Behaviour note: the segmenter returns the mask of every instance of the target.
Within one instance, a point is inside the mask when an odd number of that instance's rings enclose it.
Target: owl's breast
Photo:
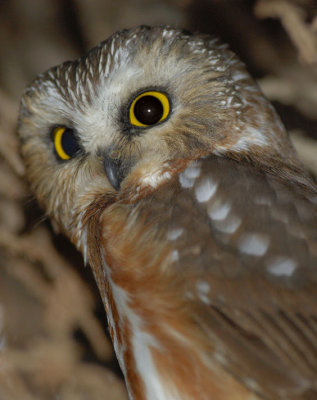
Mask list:
[[[200,398],[198,393],[214,393],[216,399],[235,398],[246,398],[249,392],[265,393],[271,399],[277,398],[277,392],[285,392],[291,397],[305,390],[316,377],[317,358],[310,355],[311,360],[307,362],[309,347],[298,332],[300,323],[293,320],[293,316],[303,314],[304,318],[317,318],[316,213],[314,203],[315,191],[302,194],[298,189],[265,172],[225,159],[210,158],[194,162],[181,172],[137,201],[119,201],[107,208],[102,215],[101,242],[104,261],[103,270],[109,287],[106,302],[112,311],[108,315],[118,356],[131,388],[137,387],[140,392],[131,398],[164,399],[176,392],[180,398]],[[142,378],[137,385],[133,384],[139,377],[130,375],[132,363]],[[307,330],[308,341],[314,347],[314,330]],[[303,355],[290,360],[289,353],[296,351],[301,348]],[[275,334],[275,343],[270,337]]]

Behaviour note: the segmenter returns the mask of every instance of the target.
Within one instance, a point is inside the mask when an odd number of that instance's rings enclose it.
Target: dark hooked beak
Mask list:
[[[120,159],[111,158],[109,155],[105,155],[103,162],[103,166],[108,179],[112,186],[117,190],[119,190],[122,181],[126,175],[127,173],[127,167],[124,166]]]

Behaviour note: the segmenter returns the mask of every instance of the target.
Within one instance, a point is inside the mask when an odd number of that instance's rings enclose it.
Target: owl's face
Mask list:
[[[133,30],[119,32],[77,61],[65,63],[39,76],[25,92],[21,103],[20,120],[18,131],[22,141],[22,151],[27,167],[27,174],[42,205],[63,230],[71,233],[72,239],[80,248],[82,244],[82,215],[96,199],[101,198],[111,201],[119,196],[133,199],[147,190],[153,190],[171,176],[171,168],[183,169],[190,160],[209,154],[243,154],[250,158],[284,158],[293,163],[293,151],[284,130],[271,107],[263,97],[239,60],[225,47],[209,37],[191,35],[174,29],[141,27]]]

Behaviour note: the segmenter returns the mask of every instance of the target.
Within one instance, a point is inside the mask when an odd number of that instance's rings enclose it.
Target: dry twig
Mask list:
[[[314,23],[310,25],[304,22],[306,17],[304,8],[294,4],[286,0],[258,0],[255,7],[255,14],[260,18],[276,18],[280,19],[291,40],[297,48],[299,53],[299,57],[304,63],[311,64],[317,62],[317,38],[314,29]]]

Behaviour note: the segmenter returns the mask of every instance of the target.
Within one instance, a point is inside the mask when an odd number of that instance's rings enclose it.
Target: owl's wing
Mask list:
[[[317,238],[316,193],[306,191],[298,185],[291,184],[249,165],[220,158],[199,160],[183,171],[164,194],[157,193],[153,204],[157,213],[161,213],[159,204],[170,204],[169,210],[164,210],[164,222],[167,226],[169,242],[176,249],[175,266],[186,282],[186,294],[194,305],[194,317],[205,333],[216,345],[216,351],[213,355],[223,366],[252,389],[268,398],[302,398],[317,399]]]

